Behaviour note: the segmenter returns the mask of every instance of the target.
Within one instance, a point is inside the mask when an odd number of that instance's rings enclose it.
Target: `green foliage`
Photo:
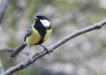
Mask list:
[[[14,12],[14,11],[17,7],[16,2],[15,0],[11,0],[11,2],[7,11],[5,15],[5,17],[7,17]]]
[[[18,44],[16,38],[12,37],[10,39],[9,46],[13,48],[17,46]]]
[[[30,16],[29,14],[30,21],[33,21],[34,17],[35,14],[34,14],[36,10],[36,6],[33,4],[29,4],[28,10],[29,8]]]
[[[30,75],[30,73],[25,69],[23,70],[22,70],[19,72],[16,73],[19,75]]]
[[[38,3],[49,4],[53,3],[55,1],[53,0],[37,0]]]
[[[70,2],[70,3],[66,1],[57,1],[55,2],[57,5],[58,6],[61,8],[66,9],[71,9],[75,7],[76,5],[80,5],[82,3],[80,2],[75,2],[77,3]]]
[[[28,68],[24,69],[19,72],[16,73],[19,75],[40,75],[39,71],[38,71],[35,69],[26,69]]]
[[[17,19],[14,19],[12,23],[11,24],[10,26],[9,24],[9,28],[14,29],[16,29],[16,25]]]

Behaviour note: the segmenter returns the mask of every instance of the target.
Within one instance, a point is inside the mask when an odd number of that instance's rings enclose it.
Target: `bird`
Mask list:
[[[43,43],[49,38],[52,32],[51,24],[49,19],[44,15],[38,15],[35,17],[34,18],[35,21],[34,24],[31,25],[27,30],[25,34],[24,39],[22,43],[23,44],[21,44],[13,50],[13,51],[10,56],[10,57],[14,57],[14,58],[18,56],[22,51],[23,49],[24,51],[24,48],[28,46],[28,54],[29,60],[32,64],[33,62],[33,60],[30,54],[31,54],[30,51],[31,46],[35,45],[39,45],[43,47],[45,51],[46,50],[49,54],[50,53],[48,49],[48,48],[41,44]]]

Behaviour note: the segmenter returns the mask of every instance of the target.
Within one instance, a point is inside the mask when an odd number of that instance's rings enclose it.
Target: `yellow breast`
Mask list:
[[[38,31],[33,28],[32,27],[32,31],[31,35],[26,38],[26,42],[30,45],[34,45],[38,43],[41,39],[41,37]],[[48,30],[47,30],[45,35],[43,39],[43,42],[45,42],[50,36],[52,32],[52,29]]]
[[[32,31],[31,35],[26,38],[26,42],[30,45],[34,45],[34,44],[38,43],[41,38],[39,33],[38,32],[38,31],[33,28],[32,27]]]
[[[46,34],[43,41],[45,42],[50,36],[52,32],[52,29],[49,30],[48,31],[47,29]]]

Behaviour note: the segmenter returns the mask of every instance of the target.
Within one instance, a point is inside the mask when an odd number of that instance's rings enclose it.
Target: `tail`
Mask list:
[[[23,43],[16,48],[14,50],[11,54],[10,57],[17,57],[27,45],[26,43]]]

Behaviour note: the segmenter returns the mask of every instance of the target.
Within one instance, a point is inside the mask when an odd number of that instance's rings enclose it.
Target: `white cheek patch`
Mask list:
[[[49,27],[50,26],[50,22],[47,20],[40,20],[44,27]]]

